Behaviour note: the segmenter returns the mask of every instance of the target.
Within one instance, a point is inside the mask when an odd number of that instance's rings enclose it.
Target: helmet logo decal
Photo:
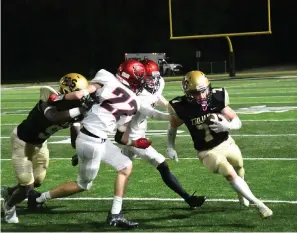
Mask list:
[[[136,64],[134,65],[133,66],[133,73],[137,78],[141,78],[144,77],[144,72],[145,72],[143,68],[143,67],[140,66]]]
[[[62,84],[63,85],[68,86],[70,90],[74,89],[76,86],[77,80],[75,79],[70,78],[72,77],[67,77],[67,76],[63,79]]]

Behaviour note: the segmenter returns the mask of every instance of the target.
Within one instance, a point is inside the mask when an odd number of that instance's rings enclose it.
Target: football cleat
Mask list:
[[[197,207],[199,207],[203,205],[206,199],[206,196],[197,196],[193,195],[197,192],[195,191],[189,198],[185,199],[185,200],[190,207],[194,209]]]
[[[240,194],[238,194],[238,198],[240,205],[245,207],[249,207],[250,203],[247,199]]]
[[[139,223],[130,221],[125,218],[124,216],[121,212],[118,214],[111,214],[111,212],[109,212],[107,218],[107,223],[111,226],[115,226],[126,229],[129,229],[138,227]]]
[[[7,209],[6,202],[7,201],[3,201],[3,206],[5,218],[5,221],[8,223],[19,223],[19,220],[16,214],[16,207],[14,206],[9,209]]]
[[[267,206],[263,204],[264,205],[259,206],[258,209],[259,212],[261,217],[263,218],[267,218],[273,215],[273,214],[272,210],[267,207]]]
[[[30,190],[28,194],[28,199],[27,206],[28,210],[33,211],[40,210],[44,208],[42,207],[46,207],[44,202],[40,203],[36,201],[36,197],[37,198],[41,196],[41,193],[36,191],[37,190]]]

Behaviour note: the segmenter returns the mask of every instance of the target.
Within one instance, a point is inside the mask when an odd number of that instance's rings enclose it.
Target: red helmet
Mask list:
[[[147,74],[147,77],[145,77],[144,88],[148,91],[153,94],[157,92],[160,86],[160,78],[161,78],[158,65],[154,61],[145,59],[147,60],[145,60],[141,61],[142,65],[143,63]]]
[[[146,77],[146,73],[145,68],[143,64],[136,60],[127,60],[120,64],[119,68],[118,68],[116,76],[124,85],[129,87],[132,91],[136,93],[141,92],[142,88],[143,88],[144,78]]]

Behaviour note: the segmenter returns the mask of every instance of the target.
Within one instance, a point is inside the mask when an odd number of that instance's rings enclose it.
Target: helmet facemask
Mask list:
[[[197,103],[202,106],[201,107],[203,111],[206,111],[209,105],[210,105],[211,95],[211,86],[210,84],[207,86],[197,87],[196,90],[190,90],[186,91],[186,95],[189,102],[193,102]]]
[[[152,94],[154,94],[159,90],[160,84],[160,73],[158,72],[152,72],[152,75],[148,75],[145,77],[143,86],[144,88],[145,89]]]

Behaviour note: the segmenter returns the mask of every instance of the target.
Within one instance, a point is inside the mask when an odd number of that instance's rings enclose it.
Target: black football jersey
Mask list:
[[[68,128],[75,120],[79,120],[78,118],[71,121],[60,124],[55,124],[46,118],[44,114],[44,102],[40,100],[29,113],[27,117],[17,128],[17,134],[20,139],[28,143],[35,144],[41,144],[45,141],[52,135],[61,129]],[[65,104],[62,100],[60,106],[56,106],[58,110],[64,110],[72,108],[80,106],[80,102],[67,102],[71,105]]]
[[[223,88],[213,88],[210,103],[206,111],[203,111],[201,106],[195,102],[189,102],[185,96],[176,97],[169,102],[175,111],[178,117],[184,122],[188,129],[193,140],[195,149],[199,151],[207,150],[212,148],[218,145],[224,141],[228,138],[228,132],[224,132],[216,133],[209,128],[209,124],[208,117],[213,113],[220,113],[225,106],[229,105],[229,100],[227,91]]]

